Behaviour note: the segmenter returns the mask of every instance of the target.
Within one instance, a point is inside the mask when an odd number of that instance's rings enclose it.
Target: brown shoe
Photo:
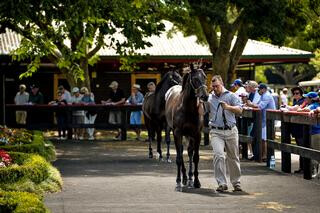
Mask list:
[[[228,190],[228,189],[227,185],[219,185],[219,187],[215,190],[218,192],[224,192]]]
[[[235,185],[234,188],[234,190],[232,191],[237,192],[241,192],[242,190],[240,185]]]

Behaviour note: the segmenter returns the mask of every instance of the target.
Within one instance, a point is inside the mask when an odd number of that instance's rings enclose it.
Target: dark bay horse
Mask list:
[[[188,183],[188,187],[200,188],[201,186],[198,176],[199,148],[201,137],[201,133],[203,122],[203,106],[202,101],[207,101],[208,95],[206,84],[206,74],[200,69],[195,70],[191,66],[191,71],[183,76],[183,81],[182,86],[174,86],[166,93],[166,105],[165,112],[168,125],[172,128],[173,132],[177,156],[176,157],[177,171],[176,188],[177,192],[182,190],[181,181],[181,171],[183,176],[183,185],[187,185],[186,167],[185,169],[183,158],[183,145],[182,140],[184,135],[189,142],[188,147],[189,164]],[[194,164],[194,172],[192,170],[192,160]],[[194,183],[192,179],[194,174]]]
[[[163,160],[161,146],[162,137],[161,133],[164,128],[166,131],[167,154],[167,162],[171,162],[170,157],[170,131],[167,127],[165,115],[165,94],[168,90],[170,88],[175,85],[181,84],[182,78],[178,72],[174,71],[168,71],[163,77],[159,83],[157,84],[155,92],[150,94],[145,97],[142,108],[144,115],[145,123],[148,130],[149,140],[149,158],[153,158],[152,148],[151,143],[152,145],[152,140],[153,136],[157,135],[157,151],[159,156],[159,160]]]

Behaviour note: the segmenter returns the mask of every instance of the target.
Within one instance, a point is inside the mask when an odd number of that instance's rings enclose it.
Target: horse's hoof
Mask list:
[[[183,178],[182,183],[185,187],[187,184],[187,179],[185,178]]]
[[[170,157],[167,157],[166,162],[168,163],[172,163],[172,161]]]
[[[187,186],[189,187],[187,188],[193,188],[194,187],[194,183],[193,180],[188,180]]]
[[[193,186],[195,187],[193,188],[201,188],[201,185],[199,180],[196,181],[195,179]]]
[[[180,192],[182,192],[182,188],[181,183],[177,183],[176,188],[175,186],[175,191]]]
[[[161,156],[158,152],[156,155],[156,159],[160,159],[158,160],[162,159],[162,154]]]

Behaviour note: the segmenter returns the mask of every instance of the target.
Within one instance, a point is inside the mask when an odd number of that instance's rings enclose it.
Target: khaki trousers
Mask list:
[[[26,124],[27,112],[25,111],[16,111],[16,123],[19,124]]]
[[[212,129],[210,132],[210,137],[211,145],[213,149],[213,156],[214,175],[217,182],[219,186],[222,185],[227,185],[226,165],[228,167],[230,175],[230,181],[233,186],[240,185],[240,181],[241,173],[239,155],[239,141],[238,130],[236,126],[229,130],[222,130]]]

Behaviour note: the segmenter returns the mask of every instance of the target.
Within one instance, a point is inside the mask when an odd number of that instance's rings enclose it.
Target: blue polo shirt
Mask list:
[[[311,128],[311,135],[320,134],[320,125],[312,125]],[[311,110],[315,110],[316,108],[320,106],[320,104],[317,102],[313,103],[311,103],[307,108]]]

